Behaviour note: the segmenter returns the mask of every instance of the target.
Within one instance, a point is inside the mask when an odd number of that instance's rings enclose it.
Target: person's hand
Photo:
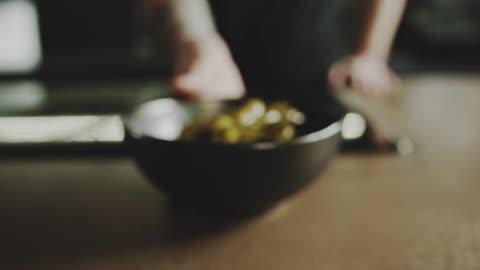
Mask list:
[[[328,81],[333,90],[341,90],[350,87],[355,91],[369,95],[380,95],[394,91],[400,80],[396,74],[392,71],[385,60],[378,57],[366,55],[356,55],[342,59],[332,65],[328,73]]]
[[[341,91],[350,88],[355,92],[369,96],[376,96],[381,97],[397,90],[400,80],[398,76],[390,69],[386,61],[378,57],[365,55],[357,55],[342,59],[331,66],[328,75],[328,81],[333,91]],[[378,130],[372,121],[368,121],[371,126],[368,132],[368,138],[378,147],[389,147],[393,142],[378,132]]]
[[[239,71],[224,40],[219,36],[215,34],[207,37],[195,38],[181,38],[175,42],[174,65],[174,76],[171,82],[171,86],[174,92],[196,99],[207,100],[217,100],[241,98],[245,92],[245,87]]]

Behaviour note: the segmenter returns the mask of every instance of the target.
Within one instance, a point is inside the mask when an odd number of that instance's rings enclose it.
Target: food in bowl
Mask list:
[[[225,144],[199,140],[187,142],[180,138],[183,128],[200,119],[212,119],[224,113],[236,110],[243,101],[229,101],[209,103],[181,99],[163,98],[142,104],[135,108],[132,113],[123,118],[125,125],[125,144],[126,148],[148,180],[175,202],[203,213],[225,217],[249,217],[263,213],[317,180],[337,151],[341,141],[341,125],[343,117],[341,112],[328,110],[327,106],[310,106],[306,104],[295,103],[296,108],[300,108],[305,115],[305,123],[297,126],[295,138],[285,143],[268,142]]]
[[[284,101],[277,101],[268,103],[261,99],[257,98],[250,98],[241,105],[207,120],[203,119],[196,119],[186,126],[183,131],[180,138],[187,141],[204,141],[217,143],[230,144],[264,142],[286,142],[293,139],[297,133],[297,128],[305,123],[305,115],[295,107]]]

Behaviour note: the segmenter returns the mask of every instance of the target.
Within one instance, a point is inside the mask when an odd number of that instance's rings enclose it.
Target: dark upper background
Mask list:
[[[53,0],[36,0],[39,16],[43,53],[43,60],[40,69],[26,76],[47,77],[80,77],[111,76],[115,77],[134,76],[166,76],[168,72],[168,55],[162,42],[158,42],[151,33],[156,26],[146,23],[142,16],[140,1],[134,0],[105,0],[99,1],[91,0],[75,1]],[[411,1],[396,44],[394,66],[405,71],[422,69],[433,70],[477,69],[476,49],[480,44],[480,18],[474,14],[480,9],[480,2],[476,0],[418,0]],[[358,32],[357,27],[350,27],[356,20],[358,4],[346,4],[344,19],[347,31]]]
[[[43,76],[57,76],[61,75],[76,76],[99,76],[104,75],[119,76],[143,74],[150,74],[154,72],[164,73],[168,63],[162,41],[153,45],[153,33],[143,18],[140,1],[132,0],[104,0],[100,1],[90,0],[81,1],[43,0],[36,0],[38,10],[43,52],[43,62],[40,72]]]

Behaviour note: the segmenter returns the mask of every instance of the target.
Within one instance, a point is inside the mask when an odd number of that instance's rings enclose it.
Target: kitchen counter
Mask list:
[[[391,109],[401,113],[402,132],[416,142],[416,154],[402,157],[394,154],[340,154],[312,186],[260,217],[242,222],[205,217],[170,205],[164,196],[148,185],[131,160],[122,158],[72,159],[51,158],[42,160],[22,158],[0,160],[0,269],[275,269],[480,269],[480,169],[480,127],[476,118],[480,111],[480,79],[475,76],[445,78],[442,74],[411,78],[406,82],[404,96],[396,102],[389,100]]]

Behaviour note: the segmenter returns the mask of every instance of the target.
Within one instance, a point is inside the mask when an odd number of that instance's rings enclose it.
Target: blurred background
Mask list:
[[[479,214],[480,112],[480,0],[411,0],[399,32],[391,60],[393,68],[403,77],[403,88],[398,97],[386,100],[371,98],[366,103],[373,116],[382,116],[385,124],[391,123],[402,137],[395,146],[408,159],[394,151],[381,152],[366,140],[354,140],[365,135],[367,122],[358,114],[349,112],[343,124],[343,135],[352,149],[364,152],[347,152],[348,146],[329,166],[321,181],[268,215],[226,230],[223,223],[184,211],[172,211],[172,205],[148,183],[122,148],[123,128],[121,116],[137,104],[169,95],[170,55],[158,21],[145,19],[141,0],[0,0],[0,269],[337,269],[480,269],[480,218]],[[365,1],[342,0],[341,30],[351,45],[354,41]]]
[[[159,31],[159,26],[144,19],[141,1],[129,0],[75,1],[53,0],[1,0],[0,8],[0,145],[6,149],[15,146],[42,143],[66,144],[83,143],[102,145],[116,145],[123,139],[123,131],[119,114],[126,112],[136,104],[167,95],[170,62],[167,47]],[[480,45],[480,20],[475,11],[480,10],[480,2],[473,0],[411,0],[399,33],[392,59],[392,66],[405,77],[431,73],[466,74],[476,73],[480,67],[478,49]],[[358,31],[359,1],[346,1],[342,19],[346,36],[354,36]]]
[[[393,52],[392,65],[403,77],[403,90],[393,99],[369,98],[362,103],[372,116],[401,136],[395,148],[407,158],[393,151],[381,152],[365,139],[366,125],[365,118],[356,113],[346,114],[342,133],[348,143],[328,168],[322,181],[270,214],[223,231],[225,224],[185,211],[173,211],[166,198],[154,190],[122,148],[123,130],[121,116],[139,103],[169,95],[170,57],[158,23],[145,20],[140,0],[0,0],[0,269],[316,269],[479,269],[480,231],[479,200],[480,126],[477,119],[480,114],[480,0],[410,0]],[[342,0],[341,29],[352,45],[359,30],[360,12],[366,1]],[[218,164],[211,164],[214,173]]]

